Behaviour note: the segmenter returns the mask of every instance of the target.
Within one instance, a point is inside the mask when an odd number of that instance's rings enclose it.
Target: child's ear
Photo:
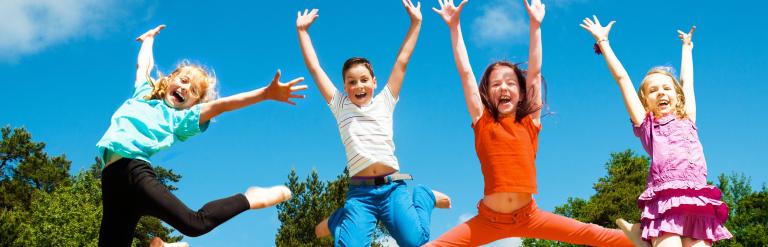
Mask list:
[[[373,82],[374,90],[377,86],[377,81],[375,75],[373,78]]]

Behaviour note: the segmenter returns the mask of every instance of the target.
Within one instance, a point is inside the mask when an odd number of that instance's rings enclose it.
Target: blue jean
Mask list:
[[[346,197],[346,201],[343,208],[338,209],[329,217],[328,226],[334,238],[334,246],[370,246],[377,221],[382,221],[389,232],[401,247],[420,246],[428,242],[430,238],[430,229],[431,213],[435,205],[435,196],[430,189],[422,185],[412,185],[402,180],[379,186],[350,186]]]

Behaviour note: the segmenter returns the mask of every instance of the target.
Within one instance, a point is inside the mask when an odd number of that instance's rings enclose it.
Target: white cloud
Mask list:
[[[387,236],[382,239],[380,239],[379,243],[380,243],[385,247],[397,247],[399,246],[394,238],[390,236]]]
[[[460,215],[457,222],[457,225],[463,223],[467,221],[476,215],[475,213],[465,213],[461,215]]]
[[[0,15],[4,19],[0,24],[0,61],[14,61],[21,56],[38,52],[50,46],[73,39],[85,37],[97,37],[109,27],[110,21],[117,18],[121,12],[116,0],[1,0],[0,5]]]
[[[489,45],[502,43],[506,44],[513,43],[526,43],[528,39],[529,28],[528,15],[525,7],[523,1],[511,0],[493,0],[486,3],[480,7],[482,14],[472,22],[473,32],[473,40],[481,45]],[[553,8],[563,9],[572,4],[585,2],[588,0],[543,0],[549,14]]]
[[[484,246],[489,247],[517,247],[522,246],[522,240],[523,239],[514,237],[515,238],[508,238],[499,240],[494,242]]]
[[[586,0],[544,0],[541,2],[548,6],[553,5],[551,6],[562,7],[566,7],[571,4],[578,3],[583,3],[588,1]]]
[[[527,36],[528,31],[527,16],[526,10],[520,1],[509,1],[493,0],[480,7],[482,11],[482,15],[473,21],[474,40],[480,44],[485,45],[502,42],[506,43],[513,42],[520,42],[526,40],[522,37]]]

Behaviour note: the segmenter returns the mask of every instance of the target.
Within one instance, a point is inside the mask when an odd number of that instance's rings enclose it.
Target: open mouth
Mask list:
[[[182,93],[178,90],[177,90],[173,92],[172,95],[177,102],[181,104],[183,104],[184,103],[186,99]]]
[[[668,100],[664,99],[665,100],[660,100],[658,104],[659,108],[667,108],[670,104],[670,102]]]
[[[365,98],[367,96],[367,92],[363,91],[361,92],[356,93],[355,92],[354,97],[359,100]]]
[[[502,105],[504,104],[511,103],[511,97],[509,96],[504,95],[500,97],[498,101],[498,105]]]

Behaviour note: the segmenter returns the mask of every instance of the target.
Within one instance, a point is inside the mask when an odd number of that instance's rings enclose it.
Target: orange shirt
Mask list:
[[[485,184],[484,194],[488,195],[498,192],[512,192],[537,193],[535,161],[538,144],[538,137],[541,127],[536,125],[530,115],[526,116],[519,122],[515,122],[514,117],[501,118],[498,123],[493,119],[492,115],[487,109],[473,127],[475,134],[475,144],[476,152],[480,161]]]

